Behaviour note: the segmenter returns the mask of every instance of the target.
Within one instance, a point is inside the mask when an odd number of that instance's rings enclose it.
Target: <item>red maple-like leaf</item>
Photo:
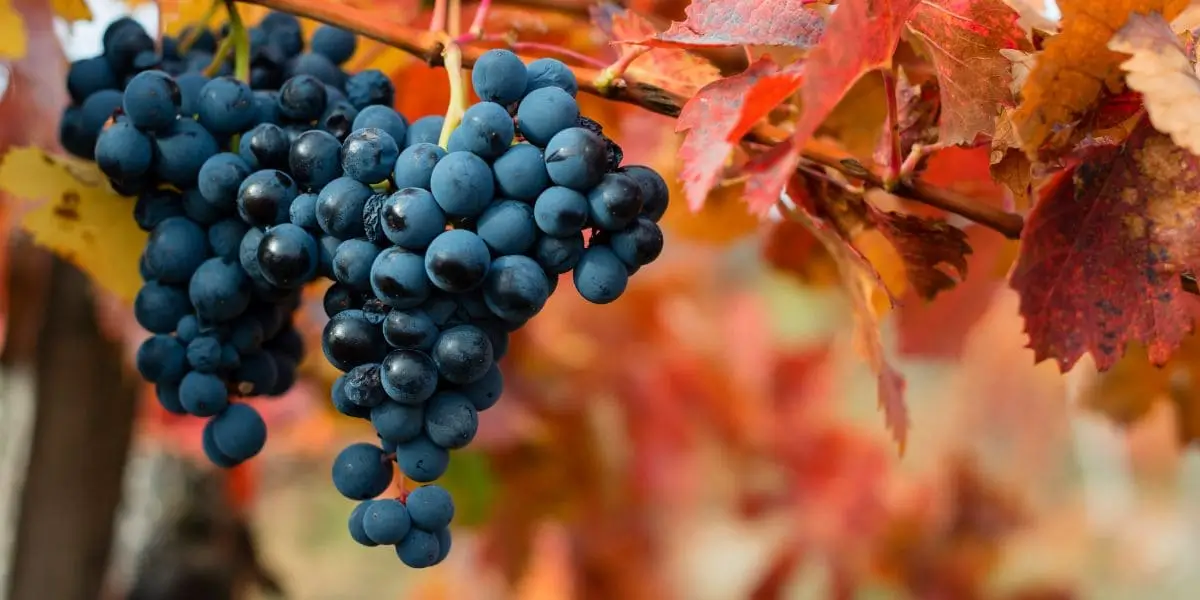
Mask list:
[[[689,132],[679,152],[682,163],[681,175],[689,207],[699,211],[716,181],[734,145],[747,130],[799,87],[803,73],[798,65],[781,68],[768,56],[764,56],[742,73],[715,81],[701,89],[683,108],[676,124],[676,132]]]
[[[752,208],[764,209],[775,202],[797,164],[804,146],[850,88],[865,74],[873,70],[889,66],[904,26],[919,0],[849,0],[839,4],[828,24],[825,35],[808,57],[804,84],[801,89],[803,111],[791,138],[759,157],[748,166],[751,175],[746,188],[747,201]]]
[[[1010,87],[1012,80],[1012,62],[999,53],[1001,49],[1029,48],[1024,33],[1017,23],[1020,15],[1001,0],[923,0],[912,13],[909,26],[925,44],[937,70],[942,99],[939,141],[946,144],[970,143],[979,133],[991,133],[1000,107],[1015,105]]]
[[[966,258],[972,251],[963,231],[939,219],[929,219],[913,215],[876,209],[868,203],[864,203],[870,212],[870,220],[897,250],[903,262],[907,278],[917,293],[924,299],[932,299],[940,292],[953,288],[958,282],[966,277],[968,263]]]
[[[1100,370],[1108,370],[1123,354],[1129,340],[1145,343],[1151,362],[1163,365],[1191,330],[1198,300],[1181,290],[1180,273],[1199,267],[1200,238],[1200,159],[1179,147],[1144,120],[1123,145],[1091,146],[1075,154],[1067,168],[1047,183],[1029,217],[1011,284],[1021,296],[1021,311],[1037,361],[1053,358],[1065,372],[1086,352],[1091,352]]]
[[[805,0],[761,0],[755,1],[695,0],[686,9],[686,21],[673,23],[665,32],[640,41],[646,45],[658,46],[697,47],[750,45],[784,46],[806,48],[813,46],[820,40],[825,28],[820,14],[807,8]]]

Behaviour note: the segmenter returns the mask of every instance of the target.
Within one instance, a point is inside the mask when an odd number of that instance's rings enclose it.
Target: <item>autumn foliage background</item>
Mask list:
[[[841,2],[674,0],[518,2],[494,1],[476,48],[515,45],[523,56],[560,55],[562,47],[595,60],[582,66],[627,65],[617,102],[581,93],[580,107],[622,145],[628,162],[652,165],[672,183],[664,258],[641,271],[618,303],[597,307],[562,292],[511,343],[503,402],[484,416],[476,444],[454,458],[446,483],[460,504],[454,551],[445,566],[425,572],[404,571],[389,554],[356,548],[343,531],[349,508],[327,482],[328,460],[344,442],[371,434],[333,412],[325,392],[336,373],[312,350],[298,388],[283,399],[259,402],[272,427],[264,456],[224,477],[234,506],[251,514],[264,559],[296,599],[393,598],[468,600],[890,598],[950,599],[1189,598],[1200,583],[1200,466],[1187,444],[1200,435],[1200,346],[1192,335],[1200,180],[1200,81],[1195,72],[1194,12],[1179,0],[1062,0],[1056,8],[1015,0],[845,0]],[[0,0],[0,52],[9,78],[0,105],[0,180],[9,235],[52,249],[92,276],[105,331],[132,352],[143,335],[128,312],[144,236],[93,168],[63,157],[56,142],[66,64],[60,40],[111,9],[72,0]],[[410,118],[444,112],[449,97],[445,70],[377,42],[363,42],[350,68],[382,68],[397,83],[397,107]],[[141,391],[135,455],[198,455],[200,424],[161,413],[148,386]],[[421,34],[430,22],[429,7],[411,0],[319,0],[347,26],[373,23],[377,31]],[[162,26],[172,32],[198,19],[208,3],[161,0]],[[324,317],[315,288],[301,320],[316,349]],[[251,19],[265,13],[258,2],[242,6]],[[10,304],[27,290],[9,283]]]

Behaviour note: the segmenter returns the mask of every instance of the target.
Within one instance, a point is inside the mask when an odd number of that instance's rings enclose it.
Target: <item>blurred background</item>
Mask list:
[[[899,308],[879,314],[885,356],[872,358],[834,262],[801,227],[748,216],[736,182],[716,189],[702,212],[691,214],[674,186],[663,259],[642,270],[618,303],[592,306],[570,293],[559,294],[514,340],[503,365],[507,390],[469,449],[456,453],[444,481],[457,502],[454,550],[444,565],[420,572],[403,567],[389,549],[358,547],[346,533],[352,503],[338,496],[328,477],[331,457],[348,442],[373,438],[368,426],[337,415],[327,397],[335,373],[319,353],[322,289],[312,289],[301,321],[311,349],[302,382],[284,398],[255,402],[270,424],[268,447],[254,462],[228,472],[211,469],[198,448],[201,423],[164,413],[129,365],[143,333],[122,303],[91,288],[84,276],[13,231],[5,255],[4,343],[0,365],[0,599],[85,600],[99,586],[103,600],[257,599],[344,600],[387,598],[422,600],[636,600],[949,599],[1195,598],[1200,585],[1200,462],[1187,447],[1195,412],[1194,341],[1162,372],[1135,355],[1101,378],[1085,360],[1066,376],[1028,351],[1015,295],[1003,282],[1016,247],[990,231],[966,224],[973,251],[968,280],[928,304],[909,291]],[[509,31],[611,60],[612,29],[629,26],[622,11],[591,12],[587,3],[567,1],[549,13],[493,6],[488,31]],[[581,105],[624,149],[627,163],[650,164],[674,182],[679,142],[672,119],[582,96]],[[445,73],[368,42],[353,61],[392,73],[399,108],[411,119],[445,109]],[[53,24],[69,60],[95,55],[106,23],[130,13],[153,32],[160,16],[155,4],[88,0],[94,21]],[[1013,200],[987,176],[987,148],[941,152],[931,162],[928,177],[998,202]],[[877,361],[886,361],[906,378],[911,428],[901,453],[877,407]],[[686,3],[645,0],[625,3],[658,27],[680,17]],[[428,22],[427,6],[380,0],[394,18]],[[75,595],[47,596],[26,583],[49,573]],[[182,1],[162,17],[178,25],[204,10]],[[154,591],[182,578],[194,595],[165,595]],[[713,62],[732,71],[743,57],[713,53]]]

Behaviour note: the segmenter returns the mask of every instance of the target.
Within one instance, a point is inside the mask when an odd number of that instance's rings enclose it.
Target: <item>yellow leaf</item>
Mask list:
[[[1127,73],[1126,82],[1129,87],[1141,93],[1152,124],[1158,130],[1169,135],[1176,144],[1189,150],[1194,154],[1200,154],[1200,122],[1195,119],[1195,108],[1200,101],[1200,81],[1170,24],[1158,14],[1147,16],[1133,14],[1123,28],[1109,41],[1108,48],[1133,56],[1120,65]]]
[[[86,272],[95,283],[131,303],[141,285],[137,266],[148,235],[136,226],[132,217],[132,200],[120,196],[111,190],[94,164],[49,154],[36,147],[13,147],[0,161],[0,191],[32,206],[21,218],[21,226],[32,234],[35,243],[46,247]]]
[[[51,0],[51,6],[54,13],[58,16],[69,22],[80,21],[90,21],[93,17],[89,8],[84,0]]]
[[[0,58],[12,60],[22,58],[26,53],[27,42],[24,18],[13,6],[11,0],[0,0]]]

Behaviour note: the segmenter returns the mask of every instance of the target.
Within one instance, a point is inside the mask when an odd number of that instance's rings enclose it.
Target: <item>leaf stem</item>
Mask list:
[[[633,62],[651,50],[651,48],[644,46],[639,46],[631,49],[624,49],[622,55],[612,64],[604,68],[594,81],[595,86],[604,96],[614,87],[624,87],[624,81],[622,81],[626,71]]]
[[[234,36],[230,35],[222,39],[213,55],[213,58],[203,71],[204,76],[211,78],[217,76],[232,52],[234,48]]]
[[[238,80],[249,83],[250,75],[250,49],[249,36],[236,3],[232,0],[224,0],[230,18],[230,37],[233,41],[234,53],[234,75]]]
[[[435,0],[435,2],[430,22],[429,31],[435,33],[440,33],[446,31],[446,26],[447,6],[448,0]]]
[[[452,53],[443,54],[450,42],[443,34],[412,28],[381,18],[369,11],[338,3],[312,2],[305,0],[241,0],[247,3],[258,5],[344,28],[421,58],[431,66],[446,64]],[[1023,218],[1018,214],[1010,213],[954,192],[913,180],[909,182],[900,181],[893,193],[904,198],[939,208],[968,218],[1013,239],[1019,238],[1023,225]],[[595,85],[602,71],[592,67],[574,66],[570,68],[575,75],[581,92],[635,105],[659,114],[676,117],[689,98],[640,80],[634,74],[622,73],[624,85],[602,88]],[[837,170],[872,187],[883,187],[883,178],[856,162],[852,163],[817,140],[812,140],[803,148],[802,157],[811,162]],[[744,140],[774,146],[791,138],[786,131],[767,123],[760,123],[751,129]],[[458,46],[461,53],[459,68],[470,68],[486,50],[471,46]]]
[[[481,38],[489,9],[491,4],[491,0],[481,0],[477,8],[472,22],[468,31],[468,35],[470,35],[477,39]]]
[[[182,54],[186,53],[198,39],[202,32],[206,30],[208,25],[214,17],[218,7],[222,4],[222,0],[212,0],[212,1],[199,20],[194,23],[192,29],[178,42],[178,52]]]
[[[450,90],[450,97],[445,115],[442,129],[439,136],[439,146],[447,150],[450,135],[459,124],[467,104],[467,96],[463,80],[462,57],[462,47],[453,40],[460,34],[461,18],[461,0],[449,0],[447,19],[447,31],[443,33],[445,48],[443,52],[443,58],[447,73]]]
[[[889,142],[886,163],[886,170],[883,181],[883,188],[890,192],[894,190],[901,177],[902,160],[896,79],[896,72],[894,68],[880,71],[883,81],[887,110],[885,122],[885,134],[889,136]]]

